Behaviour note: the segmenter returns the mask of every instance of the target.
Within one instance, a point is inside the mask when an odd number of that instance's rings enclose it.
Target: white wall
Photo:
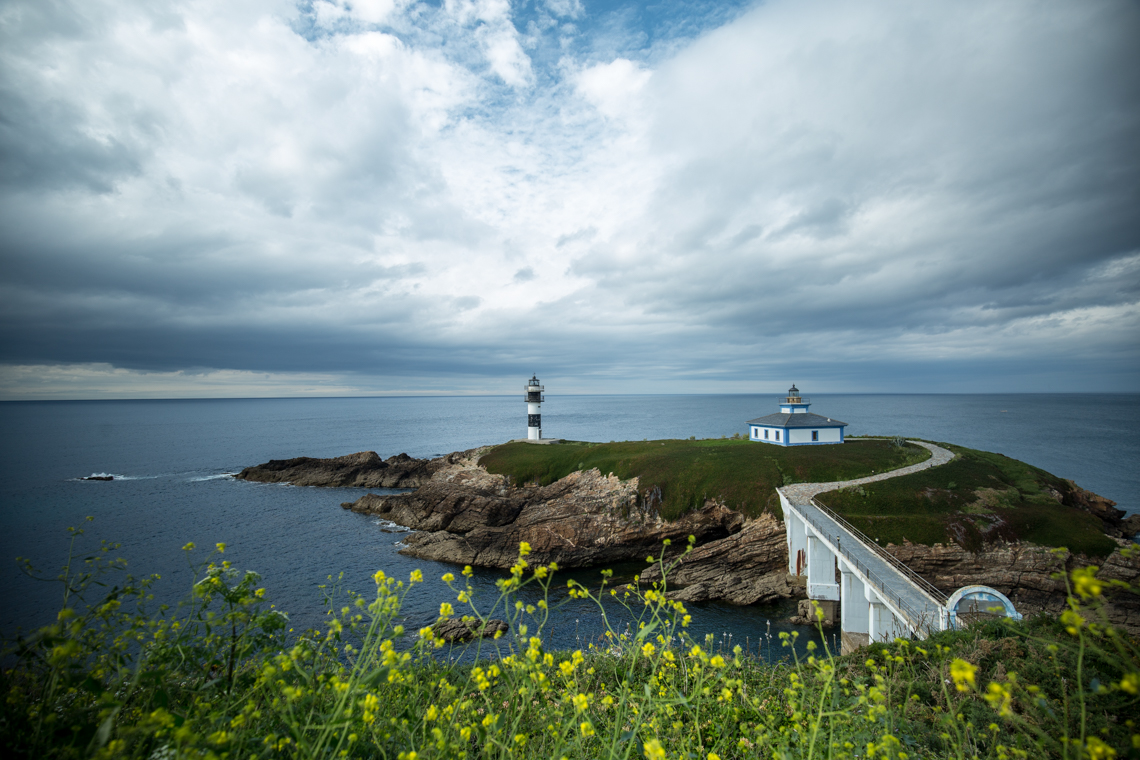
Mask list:
[[[793,444],[804,443],[812,443],[812,429],[802,429],[796,428],[789,430],[789,442]],[[818,443],[838,443],[840,440],[840,428],[818,428],[819,438]]]

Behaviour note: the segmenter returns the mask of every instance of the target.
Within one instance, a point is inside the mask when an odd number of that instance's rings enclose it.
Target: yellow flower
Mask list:
[[[1087,740],[1086,750],[1091,760],[1110,760],[1118,755],[1116,751],[1110,746],[1094,736]]]
[[[514,742],[521,747],[525,745],[527,738],[525,734],[519,733],[514,736]]]
[[[1062,614],[1060,618],[1062,623],[1066,626],[1067,632],[1071,635],[1077,636],[1080,629],[1085,625],[1086,621],[1079,613],[1072,609],[1067,609]]]
[[[216,548],[219,553],[224,553],[224,552],[226,548],[226,544],[224,543],[217,543]]]
[[[182,549],[184,551],[191,551],[195,548],[195,544],[193,542],[189,542],[183,546]]]
[[[454,575],[451,573],[447,573],[442,576],[441,580],[446,583],[450,583],[454,581]]]
[[[531,552],[531,547],[528,542],[523,541],[519,545],[519,555],[520,559],[530,554]]]
[[[952,662],[950,668],[950,674],[957,690],[961,692],[967,692],[975,683],[975,675],[977,668],[968,662],[956,657]]]
[[[379,585],[385,580],[386,576],[383,570],[378,570],[373,577],[375,584]]]
[[[643,748],[644,754],[647,760],[664,760],[666,757],[666,753],[660,742],[656,739],[652,739],[644,743]]]
[[[1097,566],[1089,566],[1084,568],[1074,570],[1071,574],[1073,584],[1079,596],[1085,599],[1096,597],[1101,595],[1103,589],[1103,585],[1100,580],[1095,577],[1099,569]]]
[[[711,659],[710,663],[713,667],[720,668],[725,666],[725,660],[718,654]]]
[[[455,613],[451,604],[447,602],[443,602],[440,606],[440,617],[449,617]]]
[[[410,581],[414,583],[418,583],[423,581],[423,576],[421,570],[416,569],[411,572],[410,577]]]
[[[1132,695],[1137,695],[1140,691],[1140,673],[1134,672],[1124,676],[1119,685],[1122,690]]]
[[[586,710],[588,703],[587,698],[585,694],[580,693],[572,698],[572,703],[579,712]]]
[[[720,756],[715,753],[709,753],[707,756],[707,760],[720,760]]]
[[[592,725],[589,721],[585,721],[580,724],[580,732],[583,737],[590,737],[595,735],[594,727]]]
[[[655,651],[654,645],[650,643],[643,644],[642,651],[643,655],[647,658],[651,658]]]
[[[1012,714],[1011,707],[1012,694],[1011,689],[1008,685],[1002,684],[995,682],[991,682],[987,687],[987,692],[985,695],[985,699],[992,708],[998,711],[1000,716],[1006,717]]]

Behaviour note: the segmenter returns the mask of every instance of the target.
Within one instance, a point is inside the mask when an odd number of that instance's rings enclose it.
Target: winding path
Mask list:
[[[933,456],[921,463],[857,479],[824,483],[807,483],[784,486],[778,489],[793,508],[811,525],[813,530],[830,548],[860,570],[890,606],[916,631],[937,629],[946,604],[946,596],[848,523],[843,518],[815,500],[815,496],[823,492],[880,481],[917,472],[947,463],[955,457],[953,453],[939,446],[920,441],[907,441],[930,450]]]
[[[803,483],[784,486],[780,489],[793,504],[809,503],[812,498],[820,493],[847,487],[861,485],[907,475],[947,463],[953,459],[954,453],[939,446],[921,441],[907,441],[927,449],[933,454],[929,459],[919,463],[901,468],[856,479],[826,483]]]

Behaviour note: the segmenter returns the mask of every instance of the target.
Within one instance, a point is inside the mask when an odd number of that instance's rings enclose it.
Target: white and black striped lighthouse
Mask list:
[[[528,440],[542,440],[540,406],[544,399],[543,393],[544,388],[540,383],[536,376],[532,376],[525,387],[528,415]]]

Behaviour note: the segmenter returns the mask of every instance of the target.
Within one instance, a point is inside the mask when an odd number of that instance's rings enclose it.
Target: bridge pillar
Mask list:
[[[823,541],[809,532],[807,539],[808,577],[808,595],[810,599],[840,601],[840,586],[835,582],[836,566],[836,558]]]
[[[797,576],[806,575],[808,571],[807,554],[807,542],[806,523],[794,512],[787,508],[784,511],[788,548],[789,574]]]
[[[905,624],[897,618],[890,608],[872,588],[864,583],[864,589],[869,609],[869,622],[868,631],[871,642],[888,642],[900,637],[905,638],[909,635]]]
[[[869,605],[863,583],[855,573],[844,570],[841,565],[841,637],[842,641],[841,654],[847,654],[870,643],[869,628],[870,621]]]

